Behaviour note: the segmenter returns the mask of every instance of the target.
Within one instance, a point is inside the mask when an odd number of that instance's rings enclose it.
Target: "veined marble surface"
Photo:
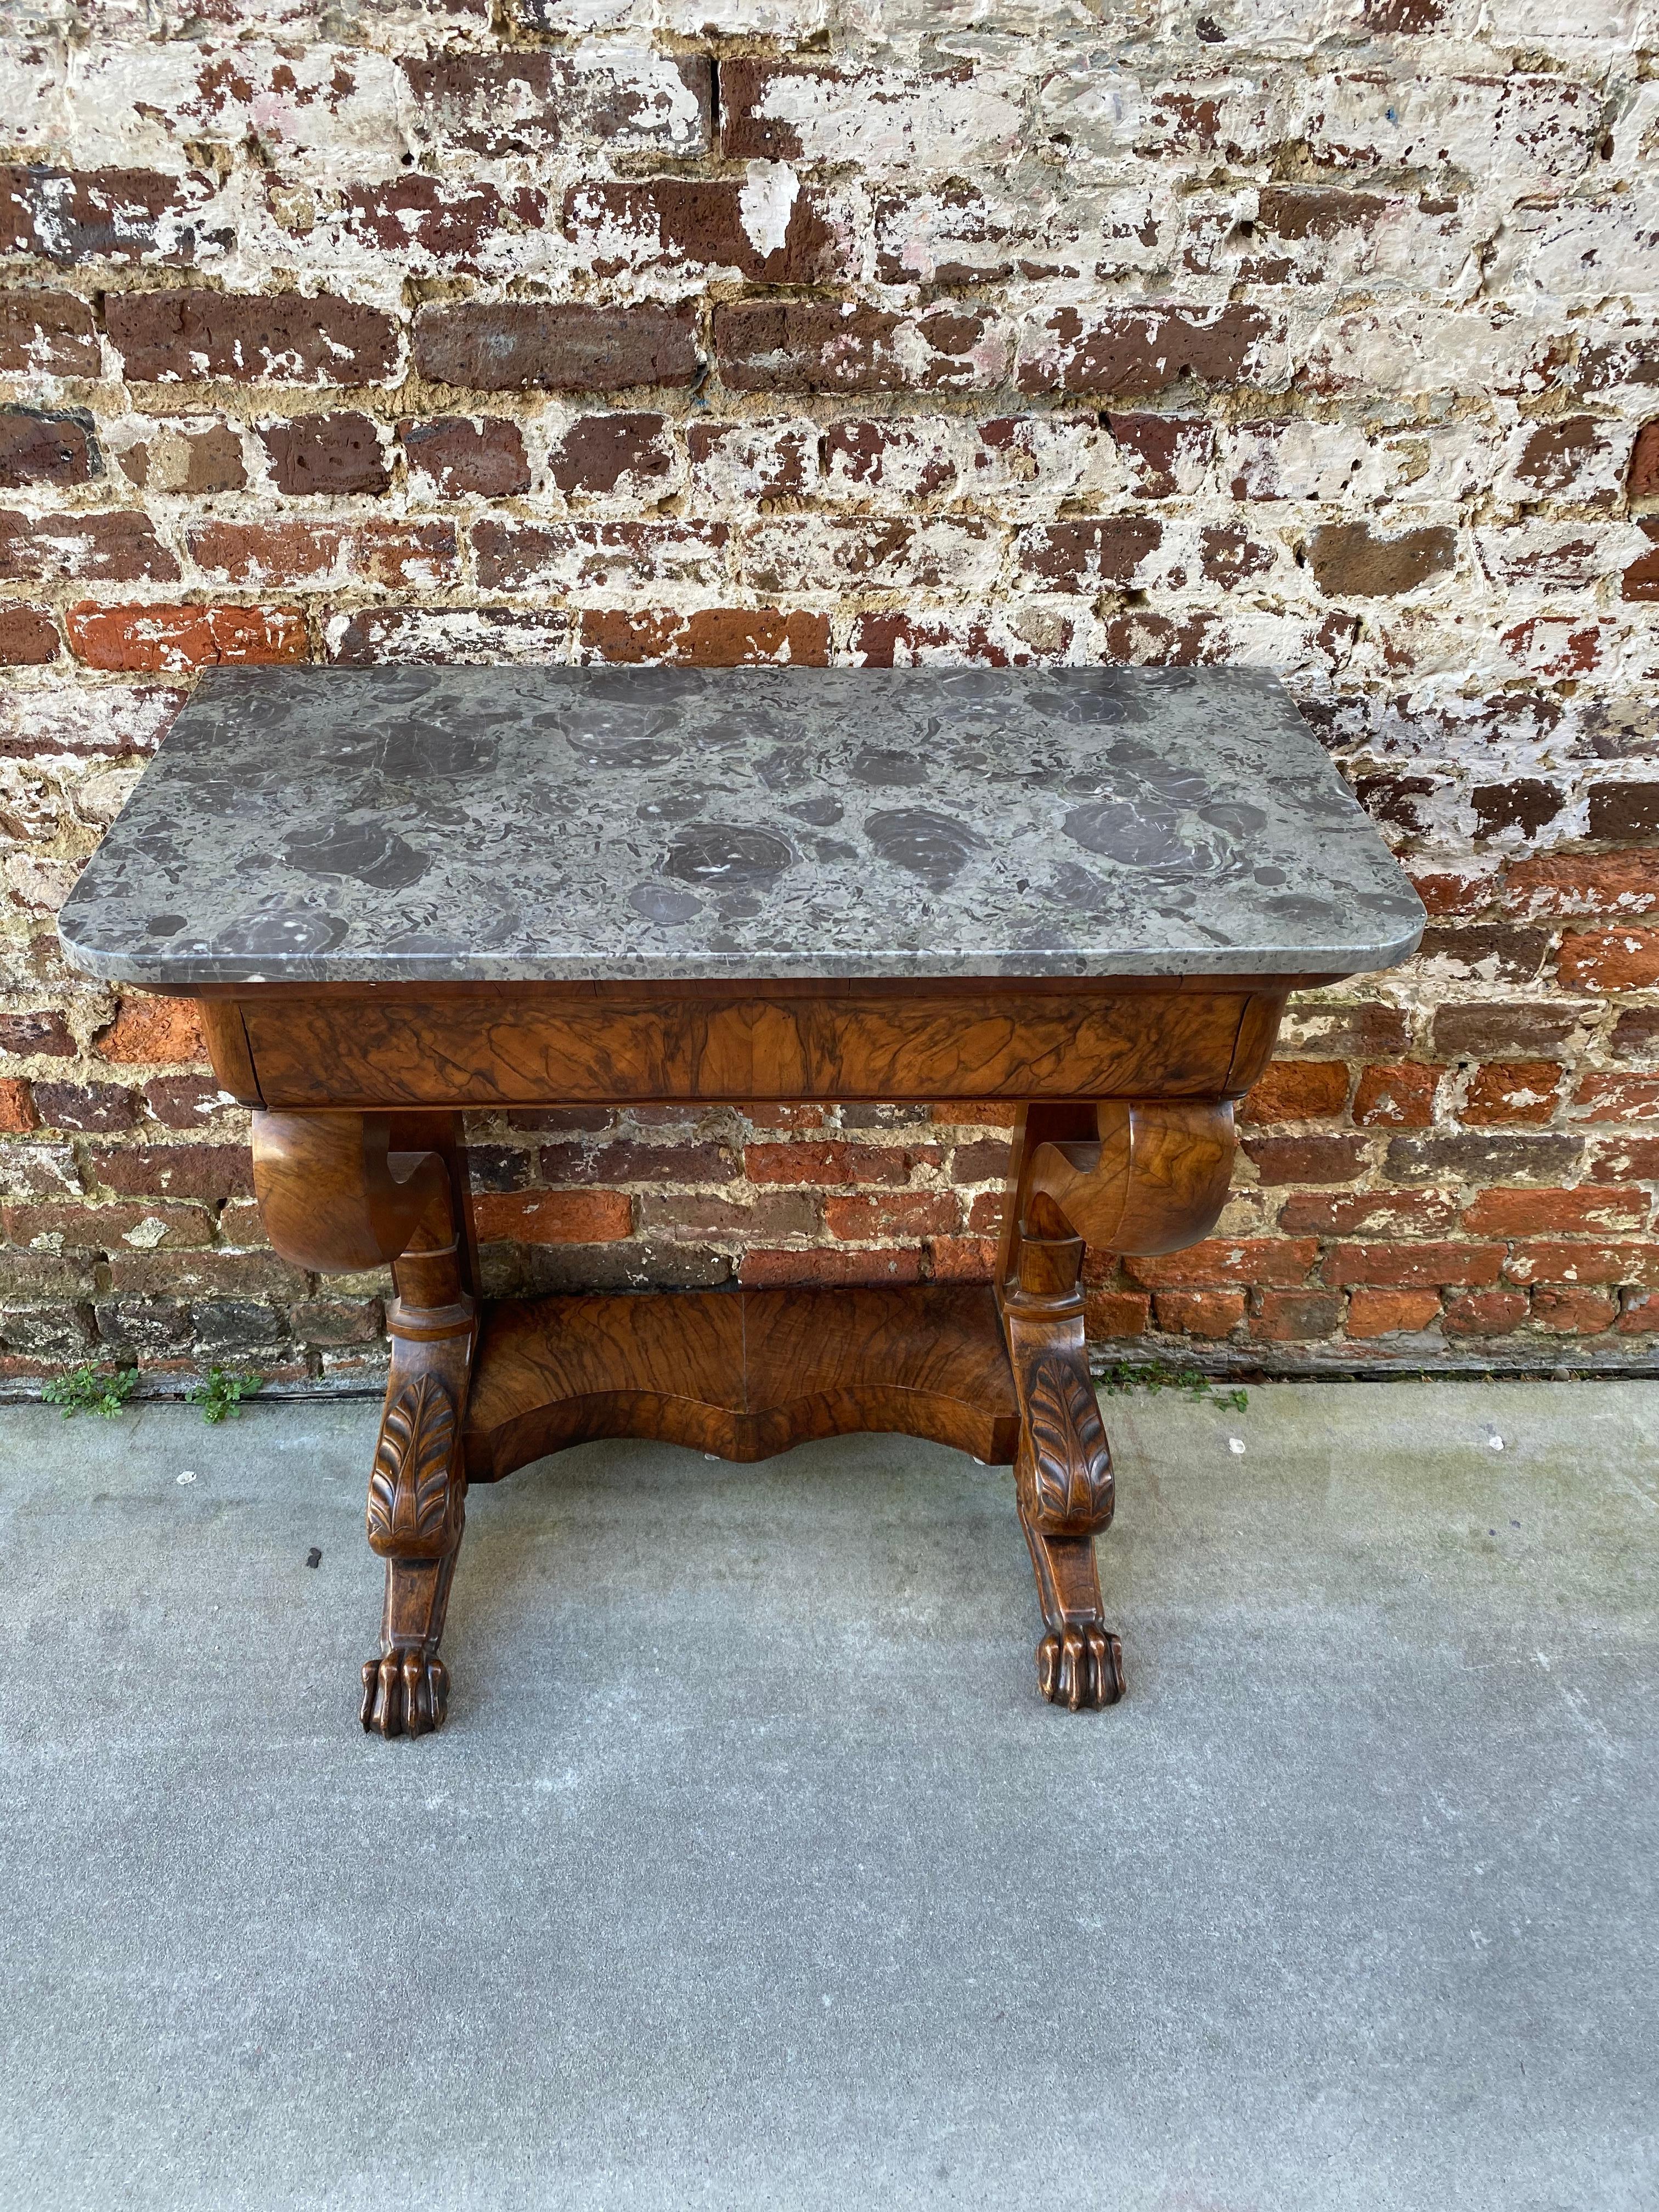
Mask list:
[[[1425,918],[1414,892],[1273,675],[1260,670],[888,671],[409,668],[238,670],[205,675],[60,914],[65,951],[83,969],[171,992],[211,981],[1349,973],[1389,966],[1415,948]]]

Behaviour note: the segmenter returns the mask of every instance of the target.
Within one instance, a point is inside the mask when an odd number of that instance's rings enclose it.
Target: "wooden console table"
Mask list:
[[[1112,1517],[1112,1464],[1085,1359],[1079,1275],[1086,1243],[1131,1255],[1170,1252],[1208,1232],[1228,1194],[1235,1103],[1267,1063],[1287,992],[1402,959],[1424,926],[1418,899],[1273,679],[1261,672],[386,670],[214,672],[204,678],[61,915],[67,954],[93,974],[199,1000],[220,1084],[253,1109],[254,1183],[271,1243],[295,1265],[327,1273],[392,1263],[391,1372],[368,1490],[368,1539],[387,1564],[380,1655],[363,1666],[363,1725],[389,1736],[440,1726],[448,1685],[439,1647],[470,1486],[595,1436],[651,1436],[744,1461],[854,1429],[904,1431],[1012,1466],[1045,1625],[1037,1655],[1042,1693],[1073,1709],[1115,1702],[1124,1677],[1102,1606],[1093,1541]],[[461,1113],[563,1104],[989,1100],[1020,1109],[995,1285],[479,1300]]]

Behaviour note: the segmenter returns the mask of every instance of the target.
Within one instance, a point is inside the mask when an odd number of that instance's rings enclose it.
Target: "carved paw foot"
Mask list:
[[[1125,1692],[1121,1644],[1117,1636],[1093,1624],[1067,1626],[1061,1632],[1049,1632],[1041,1639],[1036,1653],[1039,1684],[1043,1698],[1074,1711],[1116,1704]]]
[[[428,1656],[418,1649],[404,1649],[365,1662],[362,1668],[363,1695],[361,1718],[364,1729],[390,1738],[402,1734],[415,1737],[441,1727],[446,1714],[449,1680],[446,1665],[437,1656]]]

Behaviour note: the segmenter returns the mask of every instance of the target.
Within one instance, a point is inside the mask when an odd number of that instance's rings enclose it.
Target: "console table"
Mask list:
[[[1121,1650],[1103,1610],[1093,1542],[1113,1513],[1111,1460],[1085,1358],[1080,1271],[1086,1243],[1130,1255],[1170,1252],[1208,1232],[1229,1191],[1235,1103],[1266,1066],[1288,992],[1392,963],[1414,949],[1425,917],[1411,888],[1272,676],[1237,671],[693,671],[390,667],[361,671],[215,671],[204,678],[61,914],[67,955],[94,975],[199,1000],[219,1083],[252,1109],[255,1191],[271,1243],[296,1266],[325,1273],[392,1264],[391,1371],[368,1486],[368,1540],[387,1564],[380,1653],[363,1666],[363,1726],[415,1736],[442,1723],[449,1679],[438,1650],[471,1485],[600,1435],[659,1437],[743,1461],[852,1430],[902,1431],[1012,1466],[1045,1626],[1036,1656],[1042,1695],[1073,1709],[1112,1704],[1122,1692]],[[1019,1109],[994,1283],[481,1301],[461,1132],[463,1112],[555,1105],[996,1099]]]

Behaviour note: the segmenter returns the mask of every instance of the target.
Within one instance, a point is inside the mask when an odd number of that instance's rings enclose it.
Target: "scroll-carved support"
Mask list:
[[[1035,1569],[1046,1631],[1037,1648],[1038,1683],[1045,1698],[1075,1710],[1115,1704],[1124,1690],[1121,1645],[1104,1621],[1093,1538],[1109,1526],[1115,1501],[1111,1459],[1086,1358],[1081,1273],[1086,1244],[1139,1255],[1175,1251],[1208,1232],[1226,1200],[1233,1155],[1232,1103],[1227,1101],[1145,1103],[1114,1101],[1079,1107],[1030,1107],[1018,1132],[1000,1278],[1000,1301],[1022,1419],[1016,1472],[1017,1500]]]
[[[386,1736],[428,1733],[443,1723],[449,1679],[438,1650],[465,1522],[465,1478],[460,1438],[478,1331],[464,1167],[452,1115],[254,1115],[254,1186],[267,1231],[283,1255],[307,1268],[337,1272],[391,1262],[396,1294],[387,1316],[392,1359],[368,1490],[367,1523],[369,1545],[387,1561],[380,1656],[362,1666],[362,1726]]]

